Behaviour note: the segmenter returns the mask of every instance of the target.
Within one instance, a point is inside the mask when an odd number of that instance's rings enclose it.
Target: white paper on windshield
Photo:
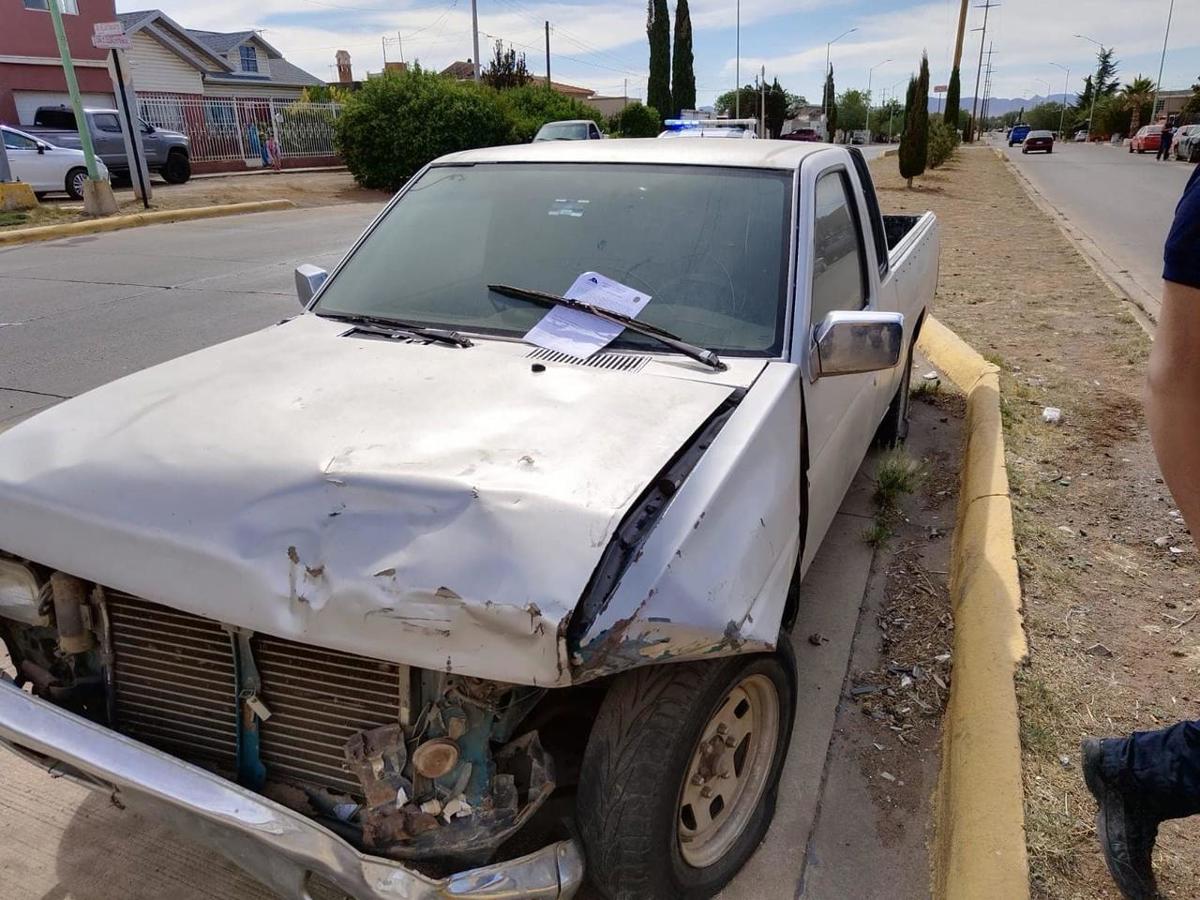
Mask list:
[[[624,330],[622,326],[581,311],[562,307],[554,307],[525,335],[524,340],[537,346],[556,351],[581,359],[586,359],[607,345]],[[563,296],[569,299],[578,300],[608,311],[635,318],[647,304],[651,297],[595,272],[586,272],[579,276]]]

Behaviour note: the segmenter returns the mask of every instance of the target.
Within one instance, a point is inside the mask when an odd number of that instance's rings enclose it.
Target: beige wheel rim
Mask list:
[[[730,690],[705,727],[688,767],[677,814],[677,831],[681,857],[690,867],[701,868],[712,865],[726,854],[745,830],[760,802],[770,773],[779,731],[779,696],[774,684],[766,675],[755,674],[742,679]]]

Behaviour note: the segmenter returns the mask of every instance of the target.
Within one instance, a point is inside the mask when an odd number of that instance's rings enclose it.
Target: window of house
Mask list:
[[[864,262],[865,255],[852,194],[846,174],[842,171],[834,171],[820,177],[816,186],[816,213],[814,225],[814,265],[811,308],[811,321],[815,326],[832,310],[861,310],[867,303],[867,280]]]
[[[250,45],[244,45],[239,48],[241,65],[242,71],[249,72],[258,72],[258,63],[256,49]]]
[[[77,0],[59,0],[59,5],[61,12],[65,14],[78,15],[78,5]],[[26,9],[32,10],[49,11],[48,0],[22,0]]]

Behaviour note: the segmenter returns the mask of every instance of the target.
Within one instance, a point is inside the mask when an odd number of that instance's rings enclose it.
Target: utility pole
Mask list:
[[[1091,103],[1089,112],[1088,127],[1088,139],[1090,142],[1093,130],[1095,102],[1099,89],[1098,79],[1093,79]],[[1102,43],[1084,35],[1076,33],[1075,37],[1083,39],[1097,45],[1100,49],[1102,54],[1106,49]],[[1099,74],[1099,66],[1096,73]]]
[[[1162,75],[1164,67],[1171,22],[1173,15],[1174,0],[1171,0],[1169,10],[1164,38],[1162,53],[1160,60],[1160,67],[1157,81],[1156,81],[1151,113],[1151,123],[1153,123],[1157,109],[1157,101],[1161,86]]]
[[[833,39],[827,42],[826,49],[825,76],[825,82],[826,88],[829,84],[830,68],[830,51],[831,45],[847,35],[856,31],[858,27],[852,27]],[[828,116],[830,104],[834,102],[833,96],[823,96],[823,110],[826,120],[826,128],[828,132]],[[833,93],[823,88],[823,95]],[[828,135],[830,141],[833,141],[833,134]]]
[[[982,73],[983,51],[986,35],[988,14],[990,9],[1001,4],[985,0],[984,4],[976,7],[985,9],[981,37],[979,60],[973,102],[973,108],[971,126],[971,142],[978,133],[977,118],[979,104],[980,78]]]
[[[1059,139],[1063,140],[1063,131],[1065,119],[1065,114],[1067,94],[1069,87],[1069,82],[1070,68],[1052,61],[1050,64],[1065,71],[1064,86],[1064,90],[1061,107],[1060,118]]]
[[[870,115],[872,102],[871,97],[871,87],[873,72],[874,69],[884,64],[891,62],[891,57],[869,68],[869,72],[867,96],[867,103],[866,130],[868,134],[868,141],[870,141]]]
[[[478,83],[480,79],[479,36],[477,8],[477,0],[471,0],[473,51],[474,55],[473,60],[473,80]]]
[[[767,136],[765,118],[765,65],[762,66],[760,85],[760,117],[759,128],[760,138],[764,138]]]
[[[961,0],[960,13],[958,24],[955,50],[953,61],[952,70],[959,68],[962,54],[968,10],[968,0]]]
[[[90,215],[110,215],[118,210],[110,186],[100,178],[90,131],[86,119],[63,22],[59,0],[47,0],[54,32],[75,117],[89,179],[85,183],[84,198],[85,212]]]
[[[742,86],[740,80],[740,0],[737,0],[736,6],[735,47],[735,118],[740,118],[740,94]]]
[[[993,72],[992,62],[993,46],[989,40],[987,55],[987,60],[985,66],[985,72],[983,96],[980,112],[980,121],[985,123],[988,115],[988,107],[991,96],[990,92]],[[982,129],[977,129],[976,133],[981,133]]]
[[[551,86],[550,49],[550,24],[548,20],[545,21],[545,43],[546,65],[546,85],[548,89]]]
[[[387,67],[387,47],[388,39],[386,35],[381,35],[381,43],[383,58],[383,68],[386,73]]]
[[[397,36],[398,48],[400,60],[403,64],[404,58],[402,41],[402,37],[401,33],[397,30]]]

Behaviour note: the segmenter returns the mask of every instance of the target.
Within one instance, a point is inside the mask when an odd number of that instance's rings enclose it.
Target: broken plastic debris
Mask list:
[[[936,371],[931,371],[924,374],[923,378],[930,381],[934,380],[938,380],[940,376]]]
[[[1158,538],[1153,541],[1154,545],[1160,548],[1165,548],[1169,546],[1170,542],[1170,536],[1163,536]]]
[[[428,800],[420,806],[421,811],[436,816],[442,812],[442,804],[436,799]]]
[[[1182,555],[1184,551],[1181,547],[1174,546],[1169,547],[1169,553],[1176,555]]]
[[[895,776],[888,772],[885,771],[880,773],[880,777],[890,782],[896,781]]]
[[[1084,652],[1089,655],[1101,657],[1112,657],[1113,653],[1111,650],[1101,643],[1096,643],[1086,648]]]
[[[1062,409],[1054,407],[1047,407],[1043,409],[1042,416],[1043,421],[1049,424],[1060,424],[1062,417]]]
[[[900,688],[905,689],[909,687],[913,684],[913,678],[907,675],[903,675],[900,680]]]

